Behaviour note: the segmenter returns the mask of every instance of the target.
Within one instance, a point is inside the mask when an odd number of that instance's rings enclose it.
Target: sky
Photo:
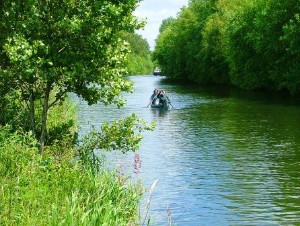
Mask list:
[[[144,37],[148,42],[151,50],[154,50],[155,40],[159,33],[159,28],[163,20],[169,17],[176,17],[177,14],[183,6],[187,6],[189,0],[143,0],[135,11],[135,15],[141,19],[146,19],[147,23],[143,29],[136,32]]]

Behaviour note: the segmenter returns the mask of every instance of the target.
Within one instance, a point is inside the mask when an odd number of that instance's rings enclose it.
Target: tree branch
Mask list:
[[[66,89],[65,91],[59,93],[59,95],[57,95],[55,100],[50,104],[49,105],[49,109],[53,107],[61,100],[62,100],[62,97],[67,93]]]

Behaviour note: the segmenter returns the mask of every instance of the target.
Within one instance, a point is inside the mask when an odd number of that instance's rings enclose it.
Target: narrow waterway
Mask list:
[[[145,132],[139,153],[142,163],[142,173],[138,176],[142,179],[144,187],[149,188],[154,180],[159,180],[153,195],[150,209],[151,225],[168,225],[168,213],[172,220],[172,225],[210,225],[300,225],[300,104],[286,97],[261,93],[252,93],[225,89],[192,87],[187,85],[170,84],[165,81],[163,77],[147,76],[129,77],[134,82],[135,90],[134,94],[124,94],[128,101],[127,105],[120,109],[115,106],[105,107],[101,105],[88,106],[84,101],[79,101],[79,115],[80,135],[87,133],[92,125],[97,127],[105,121],[111,121],[135,113],[149,122],[156,120],[158,124],[153,132]],[[167,111],[163,111],[146,107],[150,96],[154,88],[164,89],[172,101],[173,109]],[[136,177],[133,173],[133,154],[116,154],[113,158],[115,162],[120,163],[126,172]]]

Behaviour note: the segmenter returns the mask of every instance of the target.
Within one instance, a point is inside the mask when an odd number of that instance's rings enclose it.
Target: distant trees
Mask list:
[[[271,0],[192,0],[187,7],[182,9],[177,18],[173,19],[171,23],[163,22],[154,53],[154,57],[160,64],[164,73],[171,78],[186,79],[203,83],[213,83],[230,84],[247,89],[256,89],[260,88],[276,90],[287,90],[291,93],[300,93],[300,87],[300,28],[300,2],[296,0],[283,1]]]
[[[142,75],[152,73],[154,67],[152,61],[150,48],[148,43],[142,36],[135,33],[126,32],[122,32],[121,35],[122,39],[129,43],[129,47],[130,51],[127,57],[126,64],[128,70],[128,74],[131,75]]]

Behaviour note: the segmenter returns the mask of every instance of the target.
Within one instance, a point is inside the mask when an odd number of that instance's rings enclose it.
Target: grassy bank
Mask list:
[[[136,225],[138,221],[138,209],[142,193],[140,186],[133,184],[113,170],[101,169],[96,174],[89,164],[79,159],[78,152],[78,147],[75,147],[76,133],[76,111],[70,102],[51,110],[49,117],[49,125],[47,139],[48,146],[41,155],[38,146],[38,142],[30,132],[15,131],[11,126],[0,126],[0,225]]]
[[[46,151],[42,156],[36,147],[36,141],[28,134],[9,133],[6,128],[1,128],[0,131],[0,202],[0,225],[135,225],[137,217],[137,212],[140,196],[139,188],[131,184],[122,184],[120,177],[116,173],[103,170],[95,175],[88,170],[81,161],[74,161],[77,153],[71,149],[56,156]]]

